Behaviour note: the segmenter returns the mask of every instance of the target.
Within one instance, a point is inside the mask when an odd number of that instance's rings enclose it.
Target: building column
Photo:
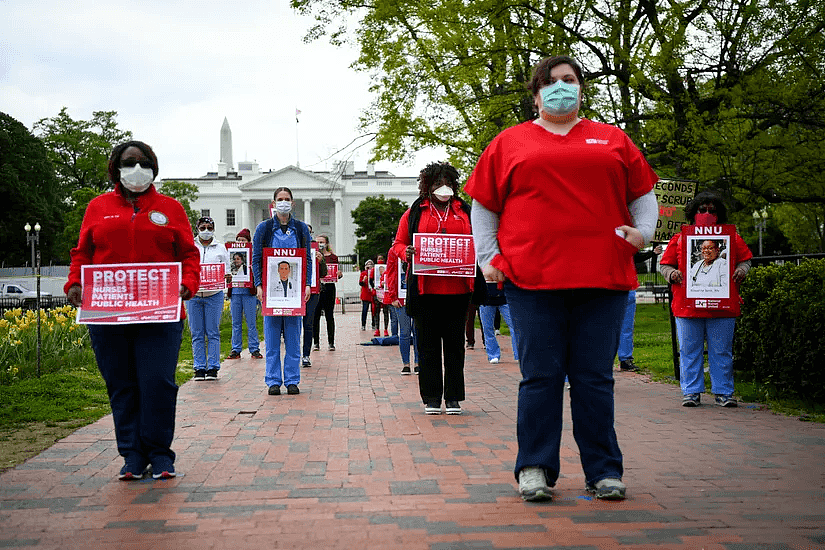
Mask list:
[[[335,239],[334,250],[340,250],[343,242],[343,212],[342,199],[336,198],[334,202],[335,216]]]
[[[303,199],[304,213],[304,220],[303,218],[304,223],[311,225],[311,207],[312,199]]]
[[[240,224],[241,228],[247,228],[253,231],[255,227],[251,227],[252,223],[252,215],[250,207],[250,199],[242,199],[241,203],[240,216]]]

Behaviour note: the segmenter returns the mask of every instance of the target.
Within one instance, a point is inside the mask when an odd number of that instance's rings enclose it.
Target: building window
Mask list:
[[[330,216],[329,212],[322,212],[320,216],[320,225],[323,226],[329,226],[330,224]]]
[[[226,225],[231,227],[236,225],[235,218],[235,209],[227,209],[226,212]]]
[[[202,209],[201,212],[201,217],[211,217],[210,213],[210,209]]]

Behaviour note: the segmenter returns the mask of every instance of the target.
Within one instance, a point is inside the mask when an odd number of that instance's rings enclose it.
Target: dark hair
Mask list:
[[[213,225],[214,226],[215,224],[213,218],[212,218],[208,216],[204,216],[200,218],[199,219],[195,227],[200,226],[201,223],[208,223]]]
[[[283,264],[287,264],[290,268],[290,270],[292,266],[291,266],[290,262],[286,261],[287,260],[283,260],[278,263],[278,268]]]
[[[572,67],[582,89],[585,87],[585,83],[581,67],[573,58],[565,55],[548,57],[542,60],[534,67],[533,75],[527,86],[533,96],[537,94],[541,88],[545,87],[551,83],[551,69],[562,64],[567,64]]]
[[[132,140],[116,146],[111,153],[108,163],[108,173],[110,181],[113,184],[120,182],[120,162],[123,152],[130,147],[136,147],[149,159],[152,164],[153,176],[157,177],[159,171],[157,158],[151,147],[144,142]]]
[[[721,197],[718,193],[711,191],[703,191],[698,194],[685,205],[685,214],[688,221],[691,225],[695,223],[695,217],[700,206],[707,204],[712,204],[716,210],[717,224],[724,224],[728,222],[727,210]]]
[[[273,196],[273,200],[277,200],[277,196],[281,191],[285,191],[289,193],[291,201],[295,199],[294,198],[292,191],[287,187],[278,187],[274,192]]]
[[[433,183],[445,183],[452,188],[454,195],[458,197],[458,184],[459,174],[456,168],[445,162],[432,162],[419,172],[419,195],[422,197],[428,196]]]
[[[233,258],[236,257],[236,256],[241,258],[244,263],[245,263],[245,259],[246,255],[239,252],[235,252],[232,256]]]

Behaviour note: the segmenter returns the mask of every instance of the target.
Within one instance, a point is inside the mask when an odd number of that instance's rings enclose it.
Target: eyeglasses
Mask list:
[[[210,231],[214,230],[214,226],[209,226],[203,225],[205,226],[200,226],[197,228],[201,231]]]
[[[142,160],[138,161],[137,159],[129,158],[130,159],[125,159],[121,161],[121,167],[130,167],[128,168],[134,167],[139,164],[142,168],[147,169],[152,169],[154,164],[149,160]]]
[[[713,214],[716,213],[716,209],[713,205],[707,206],[703,205],[698,207],[698,212],[701,213],[709,213]]]

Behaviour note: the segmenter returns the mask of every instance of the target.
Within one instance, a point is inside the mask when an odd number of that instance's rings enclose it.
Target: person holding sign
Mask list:
[[[673,301],[671,305],[676,324],[680,353],[680,385],[683,393],[682,406],[695,407],[701,404],[701,394],[705,391],[704,368],[704,348],[707,341],[708,359],[712,391],[715,395],[715,403],[722,407],[735,407],[732,350],[735,322],[740,313],[738,286],[745,278],[750,268],[752,253],[732,225],[732,237],[727,257],[723,258],[719,244],[725,240],[703,235],[690,239],[687,234],[693,225],[696,229],[720,226],[727,223],[727,210],[720,196],[713,192],[703,191],[685,205],[685,212],[689,225],[671,239],[660,261],[659,271],[673,286]],[[709,291],[728,289],[727,308],[710,307],[714,303],[722,304],[722,300],[689,299],[688,288],[701,287]],[[695,263],[690,263],[689,241],[693,241],[699,248]],[[727,266],[730,261],[735,262],[735,268],[731,276]]]
[[[71,305],[82,308],[81,266],[97,264],[134,264],[160,262],[181,262],[182,278],[178,294],[186,301],[199,289],[199,256],[186,213],[178,201],[157,192],[152,182],[158,173],[158,160],[150,146],[140,141],[129,141],[114,148],[108,161],[108,174],[114,190],[95,197],[86,208],[77,245],[72,251],[69,277],[64,289]],[[97,364],[106,385],[112,411],[118,451],[125,461],[118,477],[122,480],[140,479],[151,463],[153,478],[175,477],[175,454],[171,449],[174,434],[177,392],[175,374],[182,337],[183,319],[173,322],[87,325]]]
[[[335,351],[335,330],[334,311],[336,296],[336,284],[333,282],[322,282],[319,302],[313,317],[313,327],[314,349],[319,351],[320,335],[320,320],[323,313],[325,318],[329,351]],[[337,273],[336,278],[339,279],[343,277],[343,273],[338,269],[339,261],[337,255],[333,253],[329,240],[328,235],[322,234],[317,237],[319,250],[323,256],[323,260],[327,266],[334,265]]]
[[[274,192],[274,217],[262,222],[257,226],[253,239],[253,253],[252,258],[254,282],[257,289],[258,300],[263,302],[263,248],[288,249],[300,248],[305,250],[303,261],[307,263],[306,276],[302,291],[300,282],[291,282],[292,266],[288,261],[280,261],[277,268],[278,276],[269,281],[270,286],[275,285],[274,289],[268,289],[268,295],[287,300],[291,297],[300,297],[305,302],[309,301],[311,290],[312,263],[310,233],[306,224],[291,215],[294,203],[291,189],[282,186]],[[266,344],[266,369],[265,380],[269,395],[280,395],[280,385],[285,384],[289,395],[299,394],[301,349],[302,316],[264,315],[264,337]],[[285,353],[282,370],[280,351],[281,334],[285,344]]]
[[[475,262],[473,257],[470,277],[451,275],[410,275],[408,279],[406,310],[414,320],[419,347],[419,388],[426,414],[441,414],[441,402],[444,397],[446,414],[462,414],[460,403],[465,399],[464,368],[465,353],[464,342],[465,317],[474,287]],[[458,195],[458,171],[448,163],[431,163],[421,170],[419,177],[419,196],[401,218],[393,246],[394,254],[410,263],[417,253],[413,235],[423,233],[444,235],[445,240],[449,235],[471,235],[470,208]]]
[[[367,260],[364,265],[364,268],[359,277],[360,293],[360,299],[362,303],[361,322],[361,331],[366,330],[366,322],[368,310],[371,314],[371,324],[374,328],[376,322],[373,298],[374,294],[374,290],[372,287],[372,275],[375,263],[371,260]]]
[[[201,256],[201,288],[187,304],[189,328],[191,333],[195,381],[217,380],[220,367],[220,322],[223,311],[225,285],[231,281],[229,270],[229,257],[226,247],[214,237],[215,224],[211,217],[201,217],[197,222],[198,236],[195,242]],[[211,277],[212,273],[219,272],[222,265],[225,276]],[[211,284],[206,284],[207,279]]]
[[[474,199],[472,217],[478,260],[486,279],[503,283],[517,338],[522,380],[519,387],[517,430],[519,449],[514,471],[523,500],[551,499],[551,488],[560,475],[560,448],[565,374],[569,376],[574,437],[579,448],[587,489],[600,499],[624,500],[623,464],[614,426],[613,363],[628,292],[638,286],[632,257],[653,236],[659,211],[653,189],[658,178],[629,137],[616,127],[581,118],[579,112],[585,83],[579,63],[565,55],[540,60],[528,85],[538,117],[500,132],[484,150],[464,190]]]
[[[248,266],[249,248],[239,249],[228,248],[231,252],[232,265],[231,272],[235,285],[242,284],[248,284],[248,287],[240,286],[229,287],[228,292],[230,299],[230,309],[232,320],[232,350],[227,359],[240,359],[243,346],[243,323],[245,318],[247,326],[247,338],[248,348],[252,357],[256,359],[263,359],[260,349],[259,337],[257,325],[257,310],[258,302],[255,289],[250,283],[241,283],[249,275]],[[251,231],[245,227],[236,236],[236,242],[248,246],[251,241]]]

